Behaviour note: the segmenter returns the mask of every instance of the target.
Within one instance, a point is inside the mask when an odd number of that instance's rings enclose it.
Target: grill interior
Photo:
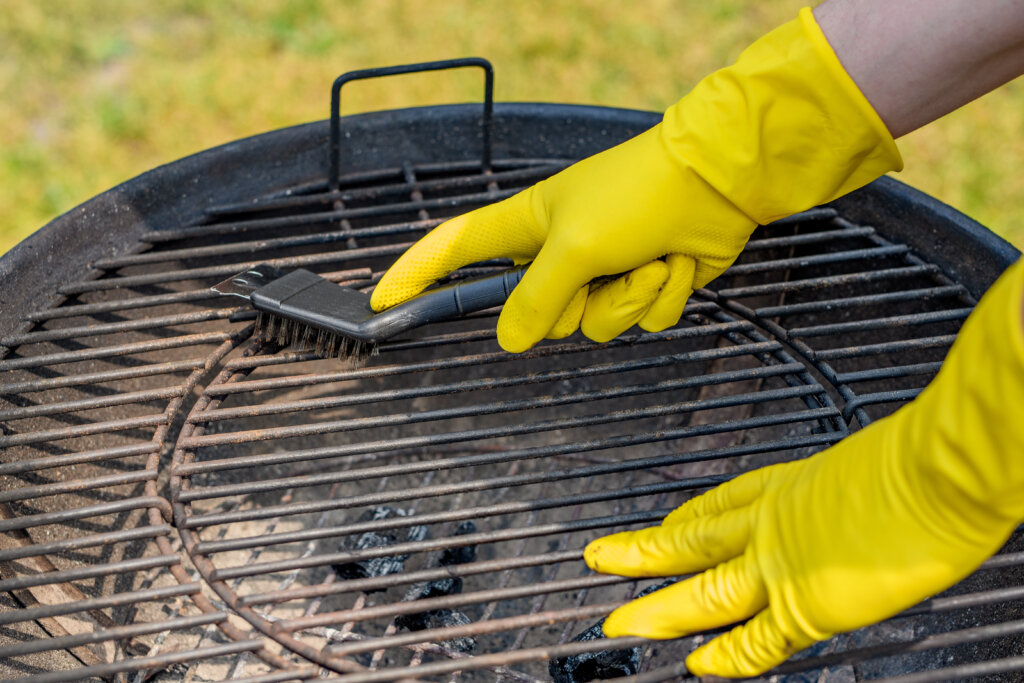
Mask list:
[[[240,166],[218,172],[258,176],[228,199],[210,200],[160,219],[137,220],[114,253],[71,268],[45,304],[18,313],[26,323],[0,340],[0,446],[5,454],[0,468],[0,668],[7,677],[46,681],[264,681],[345,680],[542,681],[568,657],[609,650],[602,640],[574,640],[616,606],[657,582],[593,575],[580,560],[585,543],[606,533],[649,525],[692,496],[753,467],[811,455],[913,398],[936,371],[978,293],[886,230],[837,206],[819,208],[759,229],[738,262],[723,276],[693,297],[679,326],[656,335],[636,331],[600,346],[575,335],[514,356],[499,351],[493,336],[496,311],[429,327],[384,345],[365,365],[353,366],[251,339],[255,313],[211,293],[207,287],[255,262],[310,269],[336,281],[367,290],[406,246],[446,218],[510,195],[578,158],[573,140],[516,155],[508,146],[489,163],[413,153],[396,141],[399,164],[388,159],[342,175],[335,189],[323,176],[276,169],[264,176]],[[776,672],[786,681],[1020,679],[1024,552],[1017,534],[1002,552],[960,585],[883,624],[822,643]],[[615,641],[650,681],[686,676],[679,662],[704,636],[669,642]],[[506,265],[486,262],[457,275],[479,274]],[[614,131],[597,133],[589,144],[603,147]],[[405,135],[383,116],[386,135]]]

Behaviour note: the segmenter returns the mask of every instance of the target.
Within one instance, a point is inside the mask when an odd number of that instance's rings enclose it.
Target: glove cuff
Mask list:
[[[839,62],[808,8],[803,9],[798,18],[770,32],[747,48],[733,65],[710,74],[664,114],[662,137],[675,162],[692,170],[753,221],[762,224],[829,201],[866,184],[887,171],[903,169],[901,156],[885,125]]]

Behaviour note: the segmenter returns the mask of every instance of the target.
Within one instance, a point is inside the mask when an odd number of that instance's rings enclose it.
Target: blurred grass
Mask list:
[[[130,0],[0,0],[0,254],[59,214],[122,181],[193,152],[266,130],[327,117],[330,84],[336,75],[352,69],[471,55],[487,56],[495,65],[497,100],[571,102],[661,110],[687,91],[702,75],[731,61],[748,42],[794,15],[806,0],[719,0],[713,3],[671,0],[619,3],[590,0],[483,2],[476,0],[278,0],[266,2],[182,0],[143,3]],[[967,213],[1024,248],[1024,138],[1024,83],[1018,81],[901,140],[907,170],[898,177]],[[346,93],[345,112],[479,99],[480,75],[468,72],[353,85]]]

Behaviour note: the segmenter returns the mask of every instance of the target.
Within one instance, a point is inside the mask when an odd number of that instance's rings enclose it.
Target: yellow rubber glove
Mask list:
[[[499,344],[508,351],[524,351],[544,337],[564,337],[578,328],[595,341],[607,341],[637,323],[654,332],[675,324],[692,289],[704,286],[732,264],[756,226],[838,197],[903,164],[886,127],[837,60],[809,10],[750,45],[735,64],[705,77],[688,95],[667,110],[660,124],[623,144],[582,161],[508,199],[445,222],[417,243],[387,272],[372,295],[372,307],[379,311],[404,301],[459,267],[498,256],[533,262],[501,313],[497,329]],[[626,277],[591,294],[587,286],[595,277],[630,271]]]
[[[708,570],[615,610],[603,625],[607,636],[637,635],[667,639],[751,618],[691,653],[685,662],[692,674],[734,677],[760,674],[816,641],[880,621],[961,580],[998,549],[1024,517],[1024,305],[1024,263],[1021,259],[994,285],[967,321],[937,377],[912,403],[809,459],[753,470],[680,506],[657,527],[611,535],[588,544],[583,557],[593,570],[629,576],[664,576]]]

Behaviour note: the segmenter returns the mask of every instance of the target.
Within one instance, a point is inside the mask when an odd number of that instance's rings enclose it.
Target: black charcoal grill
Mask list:
[[[435,326],[383,345],[378,356],[358,368],[251,339],[254,313],[211,294],[208,286],[254,263],[303,268],[367,289],[406,246],[445,218],[494,201],[657,123],[655,113],[554,104],[491,104],[489,64],[470,59],[415,68],[484,67],[486,104],[407,109],[338,118],[342,79],[336,84],[332,120],[276,131],[197,154],[132,179],[56,219],[1,259],[0,356],[0,669],[2,677],[44,681],[448,681],[522,683],[638,674],[638,682],[686,678],[680,661],[704,636],[668,642],[577,640],[617,605],[656,583],[590,574],[580,559],[585,542],[613,531],[649,525],[688,498],[753,467],[812,454],[913,398],[932,377],[975,301],[1018,253],[987,230],[925,195],[886,178],[836,202],[759,229],[735,266],[692,299],[679,326],[655,335],[634,330],[601,346],[573,336],[511,357],[494,342],[494,312]],[[775,672],[781,681],[1023,679],[1024,547],[1016,534],[1001,552],[960,585],[887,622],[821,644]],[[503,266],[487,262],[462,275]]]

